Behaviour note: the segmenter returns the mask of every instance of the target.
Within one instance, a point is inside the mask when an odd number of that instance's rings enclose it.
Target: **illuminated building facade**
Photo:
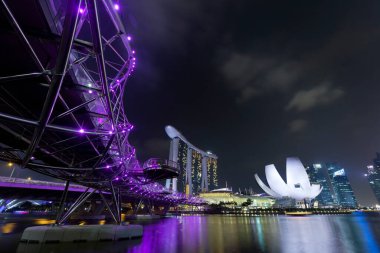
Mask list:
[[[354,194],[346,173],[345,169],[341,167],[335,163],[327,163],[326,165],[329,177],[333,188],[334,194],[334,200],[339,206],[344,207],[357,207],[357,203],[356,198]]]
[[[379,204],[380,202],[380,153],[376,153],[376,157],[373,161],[373,165],[368,165],[367,168],[368,171],[366,175],[371,188]]]
[[[322,187],[322,191],[321,192],[314,200],[318,201],[318,206],[325,206],[325,207],[334,205],[330,184],[324,170],[325,170],[324,166],[321,164],[313,164],[306,167],[306,171],[309,177],[310,182],[313,184],[318,184]]]
[[[212,190],[217,189],[218,185],[217,168],[217,159],[213,158],[209,158],[207,162],[207,173],[209,185],[209,190]]]
[[[310,202],[321,193],[322,189],[319,184],[311,184],[308,176],[306,172],[305,168],[301,162],[298,157],[290,157],[286,159],[286,176],[287,182],[284,181],[273,164],[267,165],[265,167],[265,173],[266,177],[269,187],[263,183],[257,174],[255,174],[255,178],[260,187],[269,195],[277,199],[288,198],[294,199],[298,201]]]
[[[232,203],[236,203],[236,205],[240,206],[244,203],[249,199],[251,200],[251,204],[250,206],[258,208],[271,208],[275,203],[275,199],[270,197],[256,196],[251,196],[234,194],[231,189],[225,188],[221,188],[223,189],[216,189],[209,192],[200,193],[199,196],[200,197],[205,200],[208,204],[214,204],[227,203],[225,204]]]
[[[167,126],[165,129],[167,134],[171,139],[169,158],[171,160],[178,163],[181,172],[179,178],[169,179],[166,182],[166,188],[176,191],[184,192],[187,194],[195,194],[208,191],[214,189],[218,186],[217,167],[217,156],[209,151],[206,152],[194,146],[181,134],[172,126]]]

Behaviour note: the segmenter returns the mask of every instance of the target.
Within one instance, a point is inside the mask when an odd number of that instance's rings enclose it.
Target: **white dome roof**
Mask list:
[[[268,194],[276,198],[288,197],[293,198],[297,200],[309,199],[313,199],[321,193],[322,188],[319,184],[315,184],[311,185],[308,176],[304,167],[299,159],[295,157],[287,158],[286,165],[286,171],[287,183],[283,180],[273,164],[265,166],[265,171],[266,177],[269,187],[264,184],[257,174],[255,174],[255,178],[260,187]]]

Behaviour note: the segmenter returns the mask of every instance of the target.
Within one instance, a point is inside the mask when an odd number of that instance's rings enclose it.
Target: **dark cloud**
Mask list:
[[[282,91],[286,90],[293,85],[298,78],[300,73],[300,67],[296,62],[290,61],[283,61],[273,58],[263,58],[255,55],[235,53],[231,53],[226,56],[221,65],[221,71],[226,80],[226,83],[229,88],[237,92],[237,96],[236,101],[240,103],[248,101],[256,95],[264,94],[273,91]]]
[[[340,88],[335,88],[328,82],[324,82],[308,90],[301,90],[295,93],[295,94],[285,109],[289,110],[293,109],[300,112],[309,110],[316,107],[323,105],[327,105],[335,101],[340,98],[344,95],[344,91]]]

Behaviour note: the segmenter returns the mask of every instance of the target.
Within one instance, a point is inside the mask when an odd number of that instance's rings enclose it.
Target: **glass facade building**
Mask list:
[[[178,191],[183,192],[185,192],[186,180],[186,169],[187,157],[187,153],[188,149],[186,143],[181,140],[179,140],[178,147],[178,158],[177,163],[179,167],[180,171],[180,173],[178,179]]]
[[[218,184],[217,169],[217,159],[211,158],[210,157],[207,161],[207,173],[209,188],[210,191],[218,188]]]
[[[178,192],[186,192],[186,169],[187,161],[188,157],[191,157],[191,171],[192,193],[195,194],[201,192],[202,172],[202,154],[193,149],[189,149],[187,144],[183,141],[179,139],[178,148],[178,158],[177,162],[179,166],[180,170],[180,174],[178,178]],[[217,165],[217,159],[211,158],[207,158],[207,182],[209,191],[218,188]],[[188,156],[187,152],[191,152],[191,155]]]
[[[334,200],[339,206],[344,207],[357,207],[357,203],[356,198],[354,194],[346,173],[345,169],[335,163],[327,163],[326,165],[328,173],[334,193]]]
[[[376,153],[376,157],[373,161],[373,165],[366,166],[368,171],[366,175],[371,188],[379,204],[380,202],[380,153]]]
[[[332,206],[334,205],[333,196],[331,190],[330,184],[326,174],[324,173],[325,169],[323,165],[321,164],[313,164],[306,167],[306,171],[309,177],[310,182],[313,184],[318,184],[322,186],[323,188],[320,194],[316,197],[315,201],[318,201],[318,206],[323,207]]]

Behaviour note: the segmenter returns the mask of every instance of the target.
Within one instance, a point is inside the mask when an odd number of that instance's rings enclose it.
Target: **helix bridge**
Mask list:
[[[109,0],[22,0],[12,1],[1,0],[0,31],[1,41],[0,54],[1,58],[0,79],[0,156],[1,160],[17,164],[22,167],[66,182],[66,187],[61,199],[61,207],[58,217],[58,223],[62,223],[82,204],[94,193],[99,194],[116,222],[121,222],[120,206],[124,199],[146,200],[150,202],[169,206],[181,204],[194,205],[202,205],[203,201],[199,198],[168,190],[158,181],[178,177],[179,169],[175,162],[162,159],[150,159],[144,163],[137,160],[135,148],[127,141],[134,127],[128,120],[125,113],[124,95],[127,83],[137,64],[136,53],[133,47],[133,38],[126,30],[120,15],[124,8],[119,3]],[[87,188],[65,213],[62,208],[70,183],[82,185]]]

